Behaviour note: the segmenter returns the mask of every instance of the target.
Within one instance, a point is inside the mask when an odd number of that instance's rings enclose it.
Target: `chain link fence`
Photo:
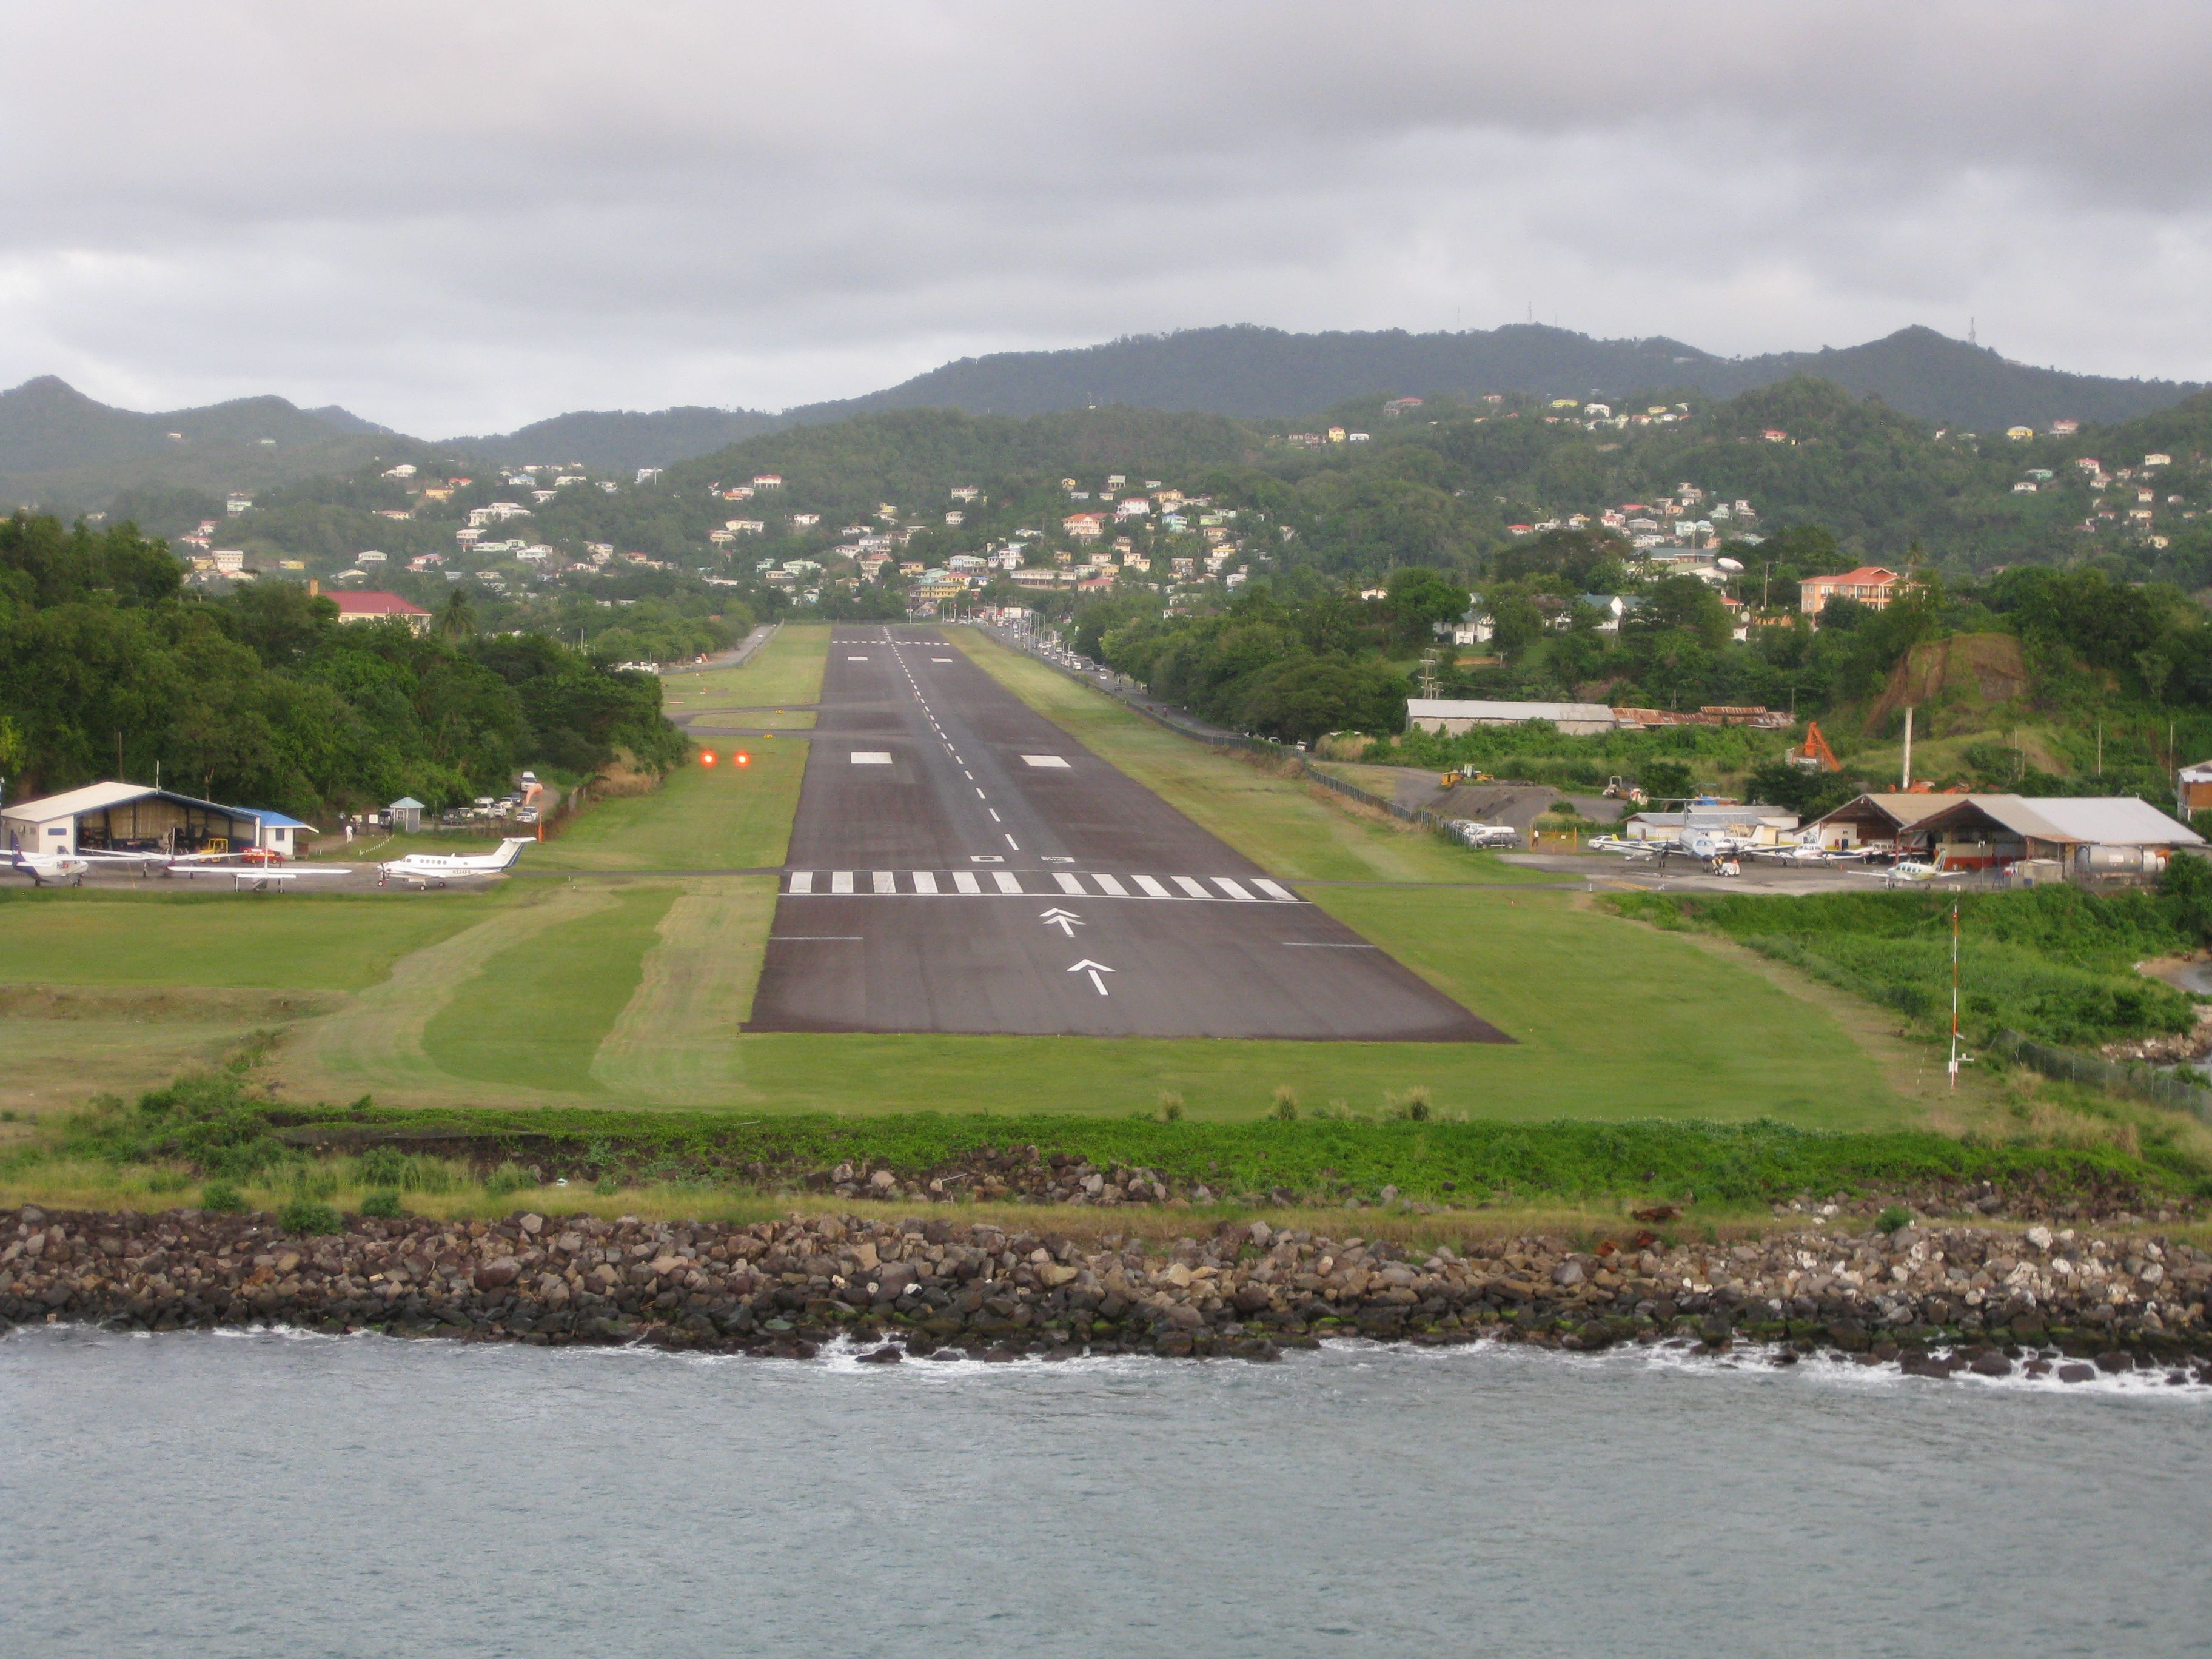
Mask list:
[[[2051,1077],[2137,1097],[2212,1121],[2212,1092],[2173,1073],[2158,1071],[2142,1064],[2118,1062],[2038,1042],[2014,1030],[1999,1031],[1992,1045],[1995,1051]]]

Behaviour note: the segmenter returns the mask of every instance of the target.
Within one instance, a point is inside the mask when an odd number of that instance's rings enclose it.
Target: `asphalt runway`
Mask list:
[[[1511,1041],[1080,745],[928,629],[851,624],[834,634],[777,908],[749,1030],[933,1032],[1424,1042]]]

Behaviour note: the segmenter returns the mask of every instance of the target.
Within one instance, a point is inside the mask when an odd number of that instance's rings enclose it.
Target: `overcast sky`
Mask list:
[[[2212,6],[2005,4],[1297,4],[600,3],[1,3],[10,73],[0,123],[0,385],[53,372],[102,400],[153,410],[272,391],[432,436],[502,429],[568,408],[790,404],[871,391],[956,356],[1243,320],[1297,330],[1487,328],[1529,316],[1606,337],[1665,334],[1734,354],[1853,343],[1917,321],[2038,362],[2085,371],[2212,379]]]

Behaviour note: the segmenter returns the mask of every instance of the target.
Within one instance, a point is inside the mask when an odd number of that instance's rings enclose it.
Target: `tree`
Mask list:
[[[1408,644],[1419,644],[1431,638],[1433,624],[1455,620],[1463,615],[1471,601],[1468,592],[1431,568],[1407,565],[1392,572],[1388,583],[1385,607],[1398,638]]]
[[[473,605],[465,586],[456,586],[449,593],[446,604],[440,609],[434,623],[434,631],[443,640],[462,640],[472,636],[477,629]]]

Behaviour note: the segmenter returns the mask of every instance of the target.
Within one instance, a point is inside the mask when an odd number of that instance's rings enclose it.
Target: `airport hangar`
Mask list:
[[[14,836],[25,852],[70,854],[83,851],[198,852],[239,853],[255,849],[289,859],[315,831],[313,827],[285,814],[264,809],[225,805],[154,787],[102,781],[45,798],[15,803],[0,810],[0,833]]]

